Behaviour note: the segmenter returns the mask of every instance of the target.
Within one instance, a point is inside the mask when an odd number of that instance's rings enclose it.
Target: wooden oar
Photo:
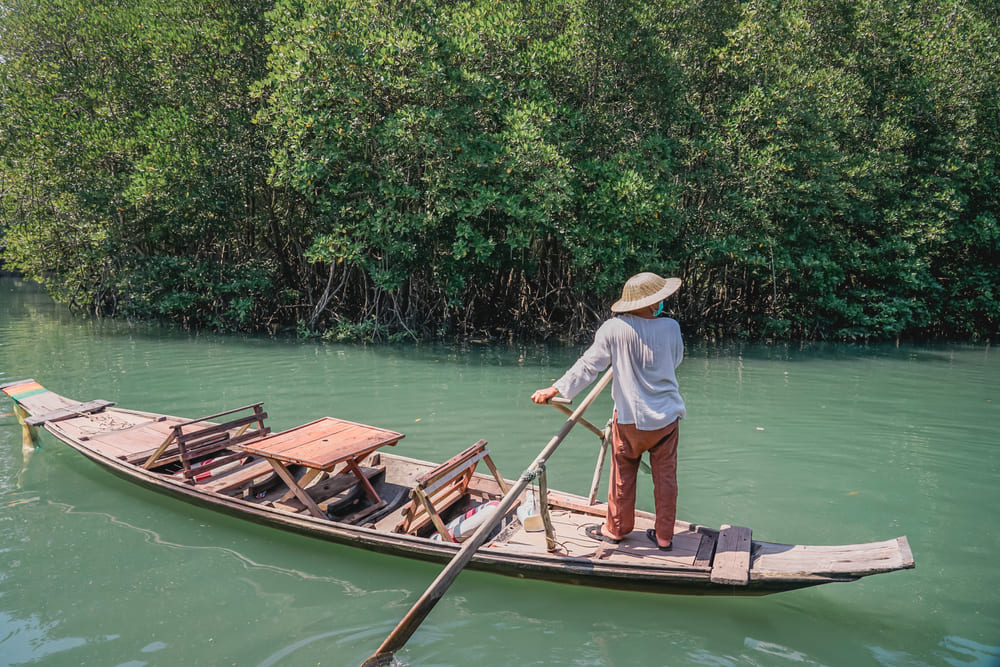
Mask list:
[[[608,370],[528,468],[502,499],[491,519],[479,527],[390,634],[375,653],[363,663],[361,667],[383,667],[391,663],[395,652],[403,646],[430,612],[460,572],[487,539],[491,532],[507,513],[527,486],[594,400],[612,379],[612,371]]]
[[[587,420],[582,418],[578,421],[602,440],[593,476],[592,483],[587,503],[592,507],[595,503],[608,446],[611,439],[611,419],[603,430],[599,429]],[[566,415],[571,415],[572,411],[568,406],[572,404],[567,398],[555,397],[548,402]]]
[[[567,416],[571,416],[573,412],[571,407],[572,403],[570,400],[558,396],[550,399],[549,404],[556,408]],[[577,422],[602,439],[604,438],[604,432],[589,421],[581,417]]]
[[[596,503],[596,498],[602,473],[604,463],[609,443],[611,439],[612,427],[610,423],[605,429],[601,441],[600,449],[595,467],[592,483],[588,499],[588,504],[592,506]]]
[[[589,499],[589,504],[594,505],[596,501],[596,496],[601,478],[608,445],[611,440],[611,419],[602,431],[587,420],[581,418],[579,422],[601,439],[601,446],[595,468]],[[571,401],[556,396],[548,402],[566,415],[571,415]],[[644,473],[651,474],[651,467],[640,457],[639,466]]]

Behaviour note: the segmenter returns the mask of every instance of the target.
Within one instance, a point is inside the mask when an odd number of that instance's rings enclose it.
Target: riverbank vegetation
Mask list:
[[[793,339],[996,338],[1000,321],[1000,173],[1000,12],[992,2],[971,1],[665,0],[658,2],[559,0],[517,3],[429,0],[132,0],[128,3],[8,0],[0,8],[0,227],[3,265],[44,283],[55,297],[83,311],[133,318],[165,318],[187,326],[252,331],[296,327],[304,334],[367,339],[443,337],[587,338],[628,276],[643,269],[681,277],[685,285],[671,304],[687,335]]]

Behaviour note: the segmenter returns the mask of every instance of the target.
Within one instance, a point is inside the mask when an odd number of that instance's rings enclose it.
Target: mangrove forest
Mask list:
[[[683,289],[666,305],[688,336],[781,340],[996,339],[1000,326],[1000,6],[993,0],[540,0],[503,2],[476,0],[2,0],[0,14],[0,260],[3,268],[44,284],[53,297],[84,313],[228,331],[292,331],[333,340],[587,340],[630,274],[646,270],[683,279]]]

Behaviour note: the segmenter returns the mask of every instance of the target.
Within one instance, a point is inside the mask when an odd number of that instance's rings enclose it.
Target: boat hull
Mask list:
[[[552,553],[501,544],[481,548],[472,559],[468,568],[511,577],[628,591],[698,595],[763,595],[829,583],[853,581],[867,575],[914,567],[905,536],[880,543],[834,547],[810,547],[753,541],[746,548],[746,578],[733,582],[718,574],[723,549],[719,531],[689,523],[677,522],[699,552],[687,562],[656,560],[657,553],[641,558],[609,557],[599,549],[591,554]],[[70,427],[72,418],[42,422],[43,429],[101,467],[123,479],[174,498],[252,522],[335,543],[384,554],[436,563],[446,563],[459,551],[460,544],[358,524],[352,524],[281,510],[245,498],[209,491],[183,478],[150,470],[102,450]],[[604,513],[604,505],[590,506],[584,497],[555,492],[550,495],[550,506],[580,520],[597,521]],[[431,468],[433,464],[384,452],[377,455],[382,463],[400,467]],[[101,414],[153,421],[169,418],[161,414],[122,410],[109,406],[100,408]],[[21,418],[53,407],[51,403],[35,404],[14,394]],[[836,557],[830,556],[839,548],[843,553]],[[54,395],[68,405],[70,400]],[[26,438],[31,427],[25,425]]]

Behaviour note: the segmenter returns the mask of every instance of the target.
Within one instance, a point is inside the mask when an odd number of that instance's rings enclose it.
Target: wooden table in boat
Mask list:
[[[243,452],[264,457],[288,486],[290,490],[315,516],[326,519],[326,515],[304,488],[321,472],[330,472],[342,462],[356,477],[373,503],[380,503],[381,499],[359,467],[359,462],[366,456],[382,446],[394,445],[404,434],[330,417],[325,417],[315,421],[238,446]],[[303,465],[308,469],[304,477],[297,482],[286,466],[293,464]]]

